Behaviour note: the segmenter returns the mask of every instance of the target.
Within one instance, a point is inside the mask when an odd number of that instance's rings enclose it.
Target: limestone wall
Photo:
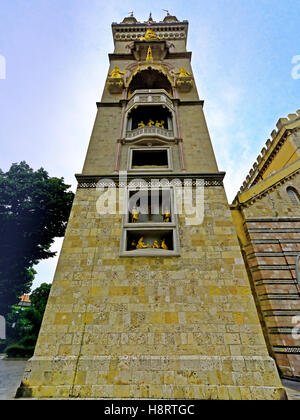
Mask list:
[[[121,217],[117,215],[99,216],[96,211],[97,192],[93,189],[78,189],[35,353],[28,365],[23,383],[22,394],[37,397],[166,398],[239,399],[262,399],[285,398],[273,361],[269,358],[224,192],[223,187],[205,188],[205,220],[201,226],[185,226],[184,217],[180,217],[181,257],[163,258],[119,258],[121,227]]]

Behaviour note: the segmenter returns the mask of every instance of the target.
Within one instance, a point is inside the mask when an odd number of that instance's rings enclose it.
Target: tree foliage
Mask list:
[[[43,318],[48,298],[50,293],[51,285],[44,283],[30,295],[31,307],[22,307],[13,305],[10,312],[7,316],[7,325],[8,335],[7,346],[4,351],[11,357],[20,356],[31,356],[34,350]]]
[[[42,168],[36,171],[29,167],[24,161],[19,164],[13,164],[7,173],[0,170],[0,294],[0,314],[7,314],[11,305],[15,304],[20,296],[25,293],[29,293],[34,277],[35,272],[33,268],[40,260],[47,259],[55,255],[50,249],[56,237],[64,236],[65,231],[73,200],[74,194],[68,190],[70,186],[65,184],[63,179],[49,177],[48,173]]]

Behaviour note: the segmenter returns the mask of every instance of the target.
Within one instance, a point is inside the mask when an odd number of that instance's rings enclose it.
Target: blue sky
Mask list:
[[[151,10],[156,21],[162,20],[165,14],[161,8],[168,9],[180,19],[190,21],[188,48],[193,52],[192,63],[201,99],[205,99],[205,112],[220,169],[227,172],[225,185],[229,200],[232,200],[279,118],[300,109],[300,80],[292,77],[292,57],[300,55],[299,0],[235,0],[185,1],[179,0],[149,1],[53,0],[2,0],[0,11],[0,55],[6,59],[6,80],[0,80],[0,140],[1,144],[0,169],[7,170],[13,162],[24,160],[36,169],[42,166],[53,176],[62,177],[75,188],[74,174],[81,171],[96,112],[95,102],[100,100],[108,67],[108,53],[113,50],[110,22],[120,22],[132,10],[139,21],[146,21]],[[56,258],[37,265],[38,274],[34,286],[52,281],[56,263]],[[59,249],[62,240],[57,240],[54,249]]]

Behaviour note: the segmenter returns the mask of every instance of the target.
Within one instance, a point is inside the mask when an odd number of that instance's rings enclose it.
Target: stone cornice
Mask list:
[[[128,23],[114,23],[116,22],[112,23],[112,28],[122,28],[126,29],[131,28],[142,28],[144,29],[149,27],[149,26],[148,22],[139,22],[127,24]],[[176,27],[184,25],[184,26],[188,26],[189,22],[186,20],[182,21],[172,22],[153,22],[151,25],[151,29],[155,30],[155,27],[159,27],[172,26]]]
[[[171,98],[171,99],[174,103],[177,102],[179,106],[201,106],[203,107],[205,102],[203,100],[189,101],[183,101],[179,99],[177,99]],[[130,99],[125,100],[123,99],[122,99],[117,102],[96,102],[97,108],[106,107],[122,107],[123,102],[128,103]]]
[[[118,61],[122,60],[129,61],[135,61],[134,57],[132,53],[112,53],[108,54],[110,62],[115,60]],[[190,60],[191,60],[192,56],[192,52],[171,52],[173,53],[168,53],[165,59],[166,60],[170,60],[186,58]]]
[[[125,187],[133,181],[138,180],[136,181],[142,180],[150,186],[154,186],[159,181],[166,180],[170,182],[176,180],[180,181],[183,187],[185,180],[190,187],[203,186],[208,187],[223,186],[223,181],[225,176],[225,172],[218,173],[177,173],[145,174],[139,174],[127,173],[126,176],[117,174],[97,175],[89,175],[77,174],[75,175],[78,182],[78,188],[97,188],[97,187],[101,181],[111,180],[111,186],[120,187]]]

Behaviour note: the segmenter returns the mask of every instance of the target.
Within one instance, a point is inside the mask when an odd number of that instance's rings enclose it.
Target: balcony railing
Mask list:
[[[167,139],[171,139],[175,136],[173,130],[169,130],[158,127],[153,126],[151,127],[146,126],[134,130],[130,130],[126,132],[126,138],[130,140],[133,139],[140,137],[146,137],[151,136],[149,137],[155,136],[159,136]]]
[[[171,109],[173,109],[173,105],[172,101],[170,97],[166,91],[162,89],[158,90],[139,90],[135,91],[133,95],[128,104],[128,109],[138,104],[155,104],[166,105]]]

